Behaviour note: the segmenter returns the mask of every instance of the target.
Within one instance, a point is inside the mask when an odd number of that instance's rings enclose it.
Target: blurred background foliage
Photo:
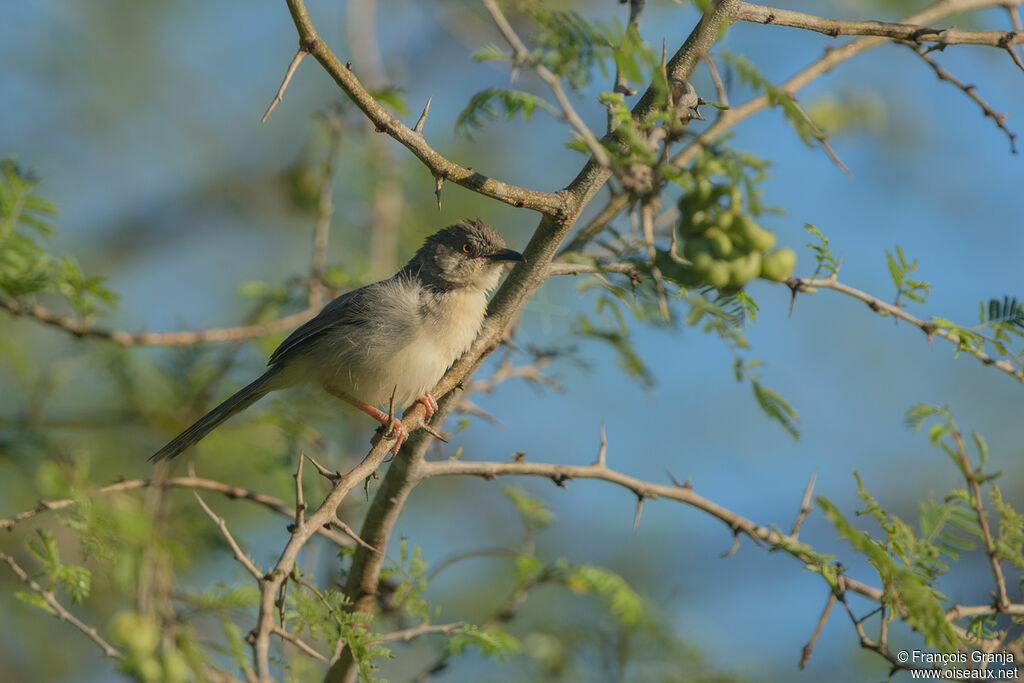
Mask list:
[[[258,122],[296,45],[285,4],[66,2],[10,4],[0,25],[1,100],[0,155],[19,159],[3,166],[4,187],[34,195],[16,246],[6,225],[0,263],[5,294],[32,294],[58,312],[72,311],[106,328],[155,331],[208,328],[263,321],[302,308],[330,118],[341,120],[326,277],[343,289],[395,272],[428,233],[463,217],[479,215],[522,248],[537,218],[446,184],[439,213],[429,171],[352,110],[317,64],[304,63],[268,123]],[[593,460],[601,422],[607,426],[609,465],[644,479],[689,478],[698,492],[760,523],[789,526],[811,471],[821,492],[849,516],[864,507],[852,469],[889,513],[916,520],[918,501],[961,484],[960,474],[903,423],[907,408],[922,402],[951,405],[961,422],[985,435],[1006,501],[1021,509],[1020,384],[944,346],[827,291],[799,299],[790,317],[788,288],[760,280],[746,288],[761,310],[746,334],[763,379],[799,413],[799,441],[766,417],[733,375],[734,348],[698,326],[629,323],[620,329],[584,276],[549,280],[527,307],[516,339],[521,348],[560,349],[548,369],[566,391],[513,381],[473,400],[502,421],[504,429],[472,417],[449,423],[460,431],[437,455],[496,461],[524,451],[530,459],[580,464]],[[732,536],[718,522],[673,503],[650,502],[634,534],[634,495],[603,483],[520,481],[502,497],[497,482],[440,478],[420,485],[395,530],[430,568],[454,554],[485,548],[517,548],[517,562],[497,553],[454,564],[428,582],[422,599],[443,609],[439,620],[486,625],[523,581],[538,583],[504,628],[516,641],[494,646],[508,661],[498,666],[478,637],[438,675],[443,680],[790,680],[828,592],[792,559],[747,545],[725,560]],[[1021,292],[1020,165],[997,128],[905,48],[885,45],[843,65],[802,92],[801,101],[854,175],[848,178],[816,146],[805,145],[778,108],[740,124],[729,145],[771,162],[759,187],[764,203],[785,209],[758,218],[799,256],[797,275],[815,272],[805,222],[820,227],[842,264],[842,279],[887,301],[898,297],[885,253],[913,255],[932,292],[913,312],[972,324],[980,301]],[[253,341],[172,348],[122,348],[0,313],[0,514],[11,515],[45,498],[80,497],[98,485],[151,474],[145,457],[194,417],[253,376],[286,331]],[[73,592],[82,580],[67,564],[92,568],[91,595],[73,608],[144,663],[171,636],[137,620],[162,595],[195,616],[195,628],[149,674],[172,679],[213,640],[228,662],[250,622],[253,597],[233,588],[248,581],[187,490],[107,495],[62,516],[36,517],[5,536],[1,550],[52,568],[53,581]],[[502,40],[476,3],[377,1],[310,7],[323,37],[408,122],[433,95],[425,133],[437,150],[465,165],[526,187],[552,191],[570,180],[584,159],[566,146],[567,128],[540,107],[528,118],[466,119],[472,94],[509,85],[506,64],[469,58]],[[272,399],[217,431],[190,455],[199,474],[292,501],[294,459],[301,449],[342,470],[363,455],[372,425],[315,392],[297,390]],[[109,680],[116,667],[78,633],[14,597],[24,586],[0,571],[0,663],[11,680]],[[790,29],[737,24],[715,52],[740,54],[775,83],[818,57],[831,39]],[[1024,112],[1020,75],[1000,51],[960,45],[940,57],[1003,111]],[[802,676],[855,681],[886,676],[886,663],[859,649],[848,621],[832,618]],[[285,522],[263,509],[205,495],[261,567],[269,565],[286,538]],[[693,6],[649,0],[639,31],[650,44],[679,45],[697,18]],[[937,585],[955,603],[986,603],[987,560],[975,548]],[[438,640],[393,645],[379,675],[401,681],[439,660]],[[895,19],[921,2],[833,2],[790,6],[825,16]],[[851,573],[873,576],[819,512],[808,519],[801,540],[840,557]],[[594,66],[589,79],[574,80],[581,114],[594,130],[604,130],[605,110],[595,99],[610,79]],[[303,571],[330,587],[340,568],[333,546],[314,540],[304,553]],[[612,25],[626,10],[611,2],[560,4]],[[732,102],[752,93],[752,76],[737,64],[724,72]],[[366,502],[352,495],[341,512],[356,527]],[[513,88],[542,93],[533,74],[521,73]],[[711,79],[698,69],[696,91],[713,100]],[[539,522],[524,499],[551,513]],[[631,227],[625,214],[611,224],[623,234]],[[404,567],[397,540],[388,552]],[[894,639],[914,637],[896,625]]]

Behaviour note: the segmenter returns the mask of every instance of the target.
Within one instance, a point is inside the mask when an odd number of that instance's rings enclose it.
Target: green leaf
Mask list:
[[[477,62],[497,60],[507,60],[511,56],[493,44],[489,44],[480,49],[472,55],[472,59]]]
[[[777,421],[794,439],[799,438],[800,434],[796,424],[799,418],[798,414],[788,401],[783,398],[777,391],[763,386],[759,381],[752,381],[751,384],[755,397],[765,414]]]
[[[91,572],[85,567],[77,565],[65,564],[60,567],[57,575],[60,583],[71,595],[73,603],[79,603],[89,595],[91,583]]]
[[[604,601],[610,612],[626,626],[636,625],[644,615],[646,610],[643,600],[621,576],[605,568],[592,565],[574,565],[564,573],[562,580],[565,585],[575,592],[586,593],[593,593]]]
[[[514,486],[502,486],[501,493],[514,504],[520,516],[528,528],[537,530],[547,526],[554,522],[556,515],[543,503],[529,495],[524,489]]]
[[[405,116],[409,114],[409,110],[405,100],[405,89],[397,86],[385,86],[378,89],[369,91],[371,95],[377,100],[388,105],[400,116]]]
[[[448,640],[446,649],[449,654],[461,654],[468,646],[474,646],[478,648],[485,654],[493,656],[502,661],[509,661],[520,649],[520,643],[515,637],[495,626],[488,626],[480,627],[473,625],[464,625],[455,630]]]
[[[524,91],[495,88],[489,88],[475,94],[457,118],[454,130],[468,135],[473,129],[482,129],[487,121],[492,121],[498,118],[497,104],[501,105],[508,119],[514,118],[519,112],[527,121],[537,107],[556,115],[558,111],[556,107],[543,98]]]
[[[37,607],[52,615],[56,615],[56,612],[43,596],[33,591],[23,591],[19,590],[14,592],[14,597],[21,602]]]

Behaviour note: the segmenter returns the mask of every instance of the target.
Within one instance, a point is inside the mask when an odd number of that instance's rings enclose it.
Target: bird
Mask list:
[[[219,404],[151,456],[152,463],[175,457],[196,443],[230,417],[246,409],[268,393],[301,384],[313,384],[376,419],[394,442],[390,450],[396,456],[409,433],[400,420],[380,409],[385,405],[403,408],[423,403],[428,421],[437,409],[437,403],[430,391],[451,365],[469,348],[481,328],[488,304],[488,292],[496,287],[507,262],[524,262],[524,255],[509,248],[497,230],[476,217],[450,225],[429,236],[408,263],[392,277],[342,294],[328,303],[316,316],[293,331],[270,355],[267,372]]]

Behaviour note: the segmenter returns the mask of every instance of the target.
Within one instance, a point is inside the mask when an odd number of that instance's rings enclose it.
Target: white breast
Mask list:
[[[409,325],[377,330],[375,345],[359,344],[364,335],[349,335],[345,342],[334,345],[334,352],[318,357],[318,374],[326,388],[337,390],[370,404],[386,408],[394,390],[396,411],[406,407],[433,387],[451,364],[468,349],[479,331],[486,309],[486,292],[466,288],[443,293],[429,293],[414,287],[397,287],[384,300],[389,302],[387,311],[378,311],[378,316],[409,321]]]

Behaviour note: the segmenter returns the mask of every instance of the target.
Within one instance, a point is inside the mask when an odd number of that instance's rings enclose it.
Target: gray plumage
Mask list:
[[[496,286],[505,261],[523,261],[522,255],[509,249],[497,231],[477,219],[454,224],[428,237],[409,263],[393,277],[341,295],[326,305],[320,313],[290,334],[271,355],[267,372],[210,411],[151,457],[155,461],[172,458],[194,444],[227,419],[272,391],[309,382],[354,405],[383,422],[375,406],[386,406],[394,392],[396,409],[406,407],[427,394],[451,364],[467,350],[481,327],[487,304],[487,292]],[[394,450],[398,449],[405,437],[398,436]]]

